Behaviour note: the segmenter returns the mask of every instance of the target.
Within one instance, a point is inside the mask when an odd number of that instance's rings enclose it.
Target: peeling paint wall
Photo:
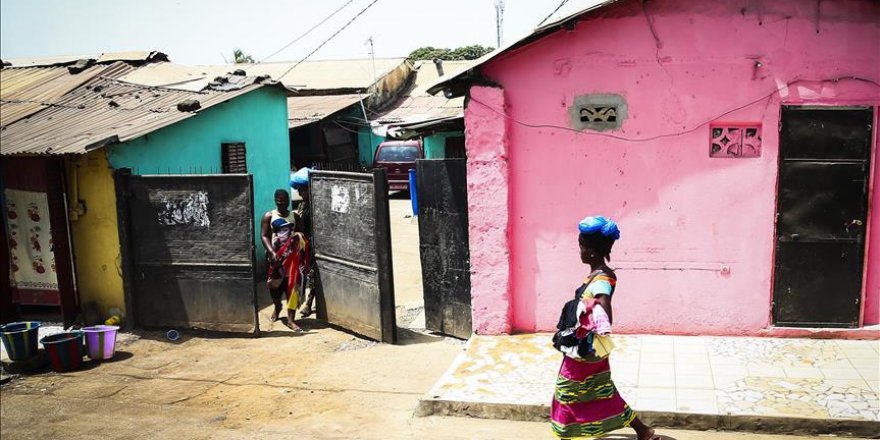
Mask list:
[[[553,330],[562,305],[588,272],[578,259],[577,222],[586,215],[605,214],[619,221],[623,236],[611,254],[620,279],[615,297],[615,327],[620,332],[699,334],[756,334],[771,324],[771,312],[780,108],[782,104],[880,105],[880,3],[864,0],[845,0],[833,2],[783,1],[623,1],[578,23],[574,31],[560,31],[502,56],[484,66],[483,73],[504,90],[472,88],[466,120],[468,153],[479,157],[468,161],[475,328],[504,331],[485,310],[500,311],[512,305],[512,331]],[[568,127],[573,97],[585,94],[620,94],[627,100],[628,114],[621,130],[583,133],[545,126]],[[710,121],[762,123],[763,146],[760,158],[710,159]],[[876,323],[880,285],[880,215],[874,213],[867,271],[865,324]],[[510,273],[502,275],[494,254],[506,256],[505,240],[492,225],[502,225],[509,217]],[[494,111],[504,111],[511,116],[505,138],[503,117]],[[873,191],[873,206],[880,206],[880,193]],[[509,165],[508,185],[503,178]],[[875,140],[872,157],[878,154]]]
[[[468,181],[469,237],[471,272],[472,311],[474,331],[479,334],[497,334],[511,332],[512,297],[509,293],[510,251],[508,236],[508,187],[509,189],[507,122],[504,117],[482,106],[470,106],[465,111],[465,135],[468,154],[467,165]],[[497,108],[506,108],[502,89],[483,87],[473,87],[470,92],[472,97]]]
[[[104,316],[108,316],[110,307],[125,310],[115,188],[111,169],[107,161],[104,148],[83,155],[66,157],[68,202],[72,209],[69,215],[77,284],[81,304],[92,301],[96,302],[99,310]],[[80,202],[82,209],[75,211]]]

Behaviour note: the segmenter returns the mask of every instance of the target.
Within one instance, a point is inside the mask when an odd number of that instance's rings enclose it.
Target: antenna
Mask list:
[[[505,6],[504,0],[495,0],[496,16],[496,26],[497,46],[499,49],[502,45],[503,37],[503,18]]]
[[[377,82],[377,77],[375,61],[374,43],[373,36],[371,36],[366,40],[365,44],[368,44],[370,48],[369,52],[371,59],[372,63],[373,77],[373,83]]]

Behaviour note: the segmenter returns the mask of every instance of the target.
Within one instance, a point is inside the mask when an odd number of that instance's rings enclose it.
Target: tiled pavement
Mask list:
[[[880,377],[880,341],[827,340],[732,337],[644,336],[615,336],[616,348],[611,357],[612,376],[622,395],[637,411],[688,415],[755,416],[766,418],[809,419],[867,422],[869,427],[880,421],[880,402],[878,396]],[[547,413],[561,356],[551,347],[549,333],[511,336],[474,336],[464,351],[424,399],[421,412],[429,415],[434,404],[446,402],[469,413],[482,404]]]

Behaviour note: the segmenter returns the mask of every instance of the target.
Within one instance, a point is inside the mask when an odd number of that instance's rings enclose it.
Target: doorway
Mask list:
[[[61,320],[66,328],[73,324],[79,312],[79,299],[76,288],[70,242],[63,164],[60,158],[28,157],[5,157],[2,162],[3,211],[9,274],[3,282],[8,283],[9,289],[4,289],[2,303],[13,304],[13,311],[21,313],[20,319]]]
[[[773,314],[775,325],[810,327],[857,327],[859,323],[864,262],[873,114],[873,109],[866,107],[799,107],[787,106],[782,109],[780,142]]]

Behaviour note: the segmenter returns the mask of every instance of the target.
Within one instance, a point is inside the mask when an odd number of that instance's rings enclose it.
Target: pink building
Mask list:
[[[538,29],[531,35],[478,61],[474,67],[432,87],[448,96],[466,95],[469,218],[474,330],[482,334],[554,330],[560,308],[589,271],[579,262],[576,223],[586,215],[609,215],[618,221],[623,234],[611,255],[620,280],[614,297],[617,332],[734,335],[797,333],[783,328],[856,328],[880,324],[880,214],[870,206],[880,206],[877,134],[880,80],[880,3],[873,1],[737,0],[620,0],[606,2]]]

